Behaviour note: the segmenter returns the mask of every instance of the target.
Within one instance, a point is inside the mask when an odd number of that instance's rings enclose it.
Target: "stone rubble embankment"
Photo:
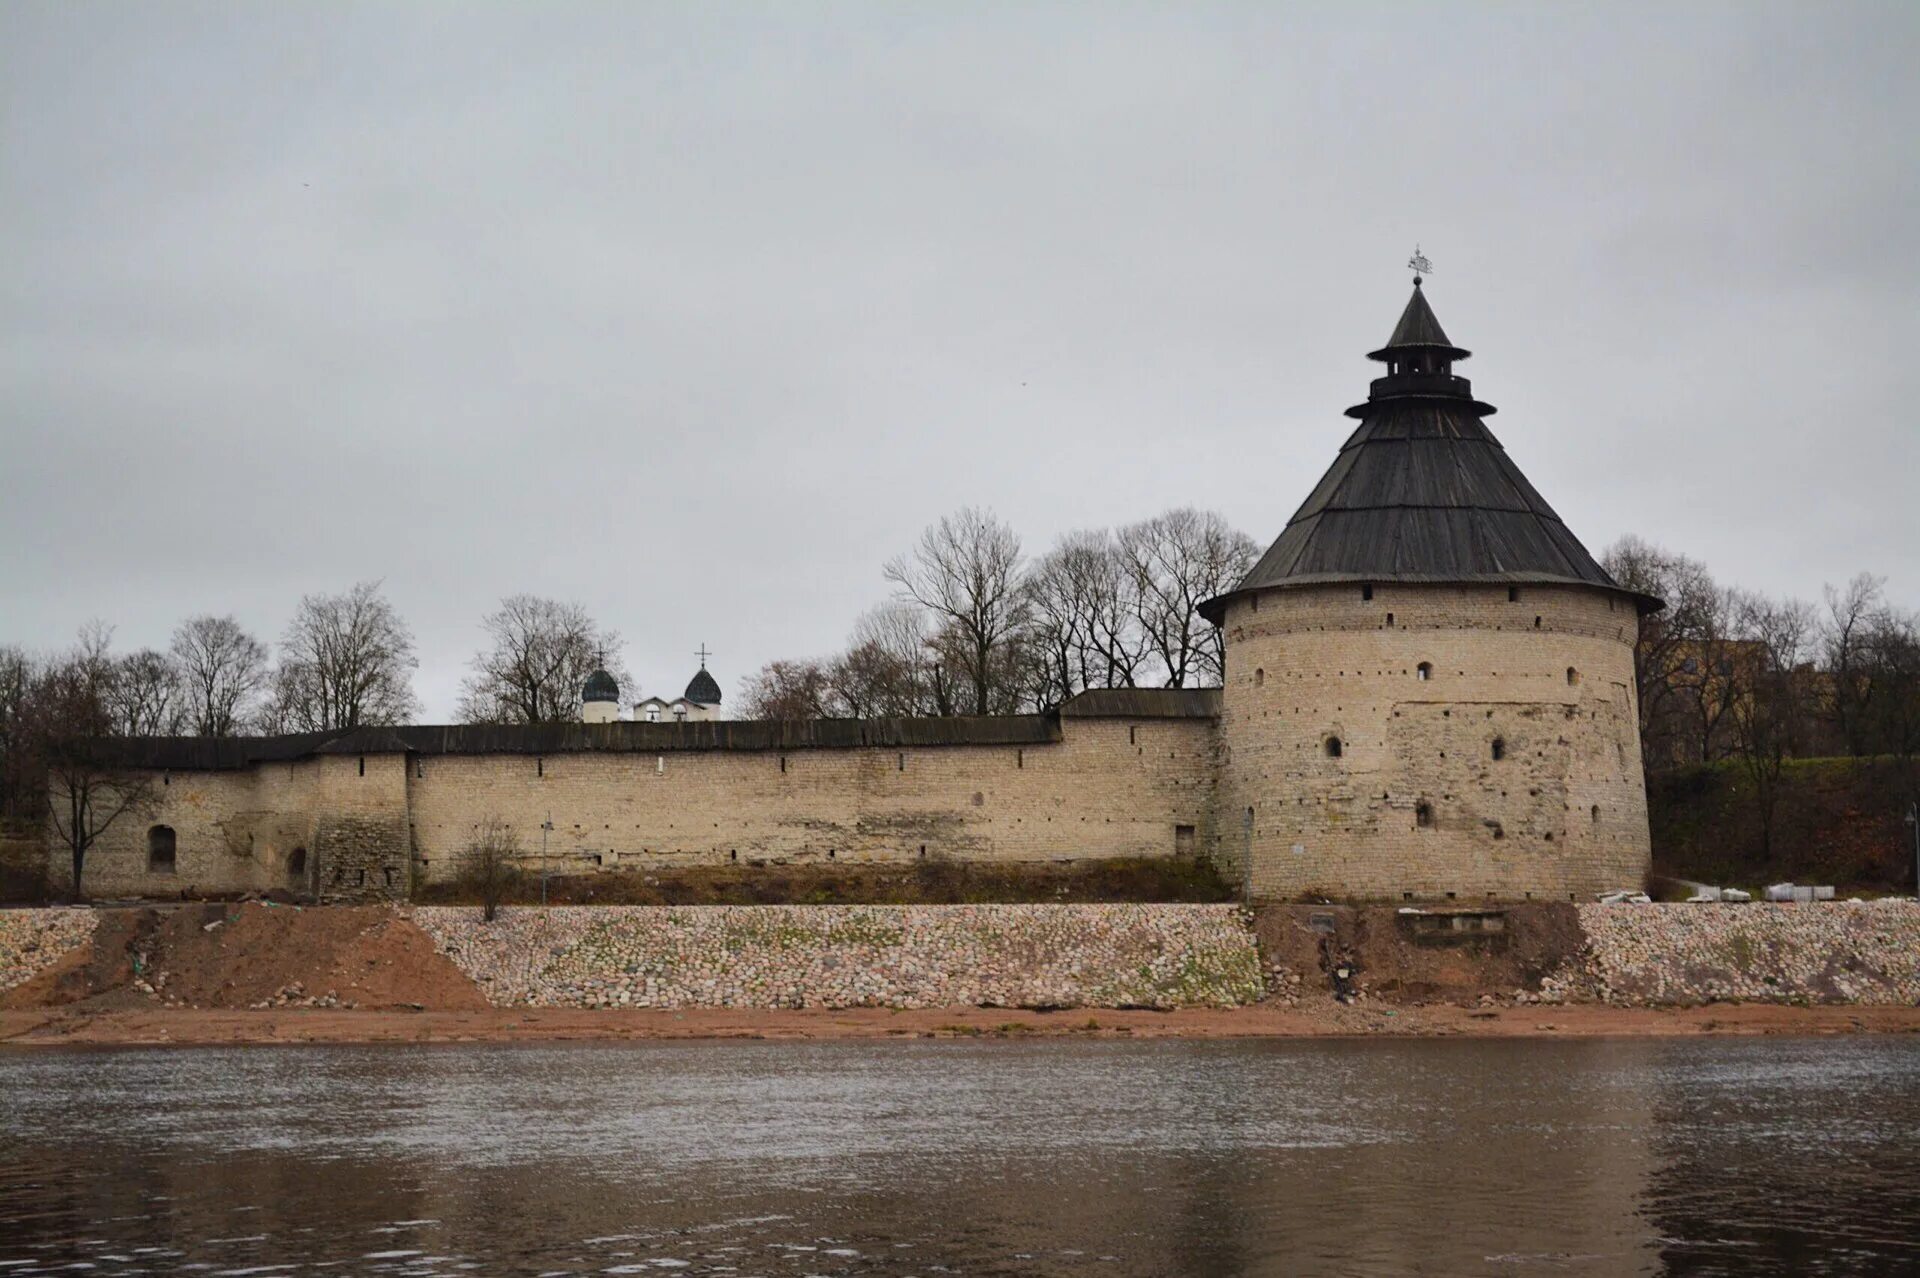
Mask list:
[[[10,989],[27,981],[91,938],[98,921],[98,912],[88,909],[58,908],[0,910],[0,991]]]
[[[1261,1000],[1264,990],[1258,955],[1246,917],[1236,906],[1070,905],[604,907],[507,908],[490,924],[473,908],[419,907],[409,913],[448,957],[478,983],[494,1005],[547,1007],[918,1008],[964,1005],[1025,1008],[1234,1006]]]
[[[1546,1000],[1599,1001],[1624,1006],[1656,1006],[1732,1000],[1913,1005],[1920,1002],[1920,901],[1890,899],[1806,904],[1581,905],[1578,913],[1587,944],[1576,960],[1542,984]]]
[[[135,955],[133,986],[159,1002],[280,1008],[354,1005],[639,1008],[1233,1007],[1258,1001],[1289,1008],[1326,996],[1330,976],[1302,956],[1257,952],[1250,917],[1234,906],[1126,905],[511,907],[489,924],[475,908],[419,907],[379,912],[373,923],[344,911],[255,910],[211,923],[169,913],[182,937],[169,953],[186,974],[177,997],[171,971],[144,974]],[[1513,989],[1514,974],[1486,970],[1476,993],[1464,953],[1406,948],[1401,981],[1429,980],[1423,961],[1449,965],[1459,1002],[1600,1003],[1626,1008],[1730,1002],[1920,1006],[1920,902],[1885,900],[1810,904],[1582,905],[1544,981]],[[127,921],[99,933],[100,911],[58,908],[0,911],[0,993],[22,986],[98,936],[125,937]],[[228,987],[234,962],[251,969],[275,961],[245,989]],[[1352,988],[1363,991],[1381,974],[1362,965]]]

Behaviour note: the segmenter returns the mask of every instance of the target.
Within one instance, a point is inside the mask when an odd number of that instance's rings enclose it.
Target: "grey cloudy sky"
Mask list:
[[[678,693],[704,640],[725,689],[769,657],[827,652],[886,590],[879,567],[943,511],[990,505],[1040,550],[1066,529],[1122,523],[1181,503],[1216,507],[1265,545],[1332,459],[1408,290],[1403,263],[1417,240],[1439,268],[1429,293],[1512,455],[1594,551],[1629,530],[1707,560],[1725,580],[1802,596],[1868,568],[1920,605],[1920,310],[1912,300],[1920,247],[1920,5],[1404,5],[36,4],[0,6],[0,639],[48,649],[97,616],[127,645],[161,644],[185,614],[228,611],[275,639],[300,596],[378,576],[417,634],[428,718],[448,718],[484,612],[512,591],[575,599],[628,636],[627,661],[647,692]]]

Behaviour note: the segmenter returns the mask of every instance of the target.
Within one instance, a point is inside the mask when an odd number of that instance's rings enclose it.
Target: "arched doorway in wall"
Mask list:
[[[174,829],[166,825],[153,825],[148,832],[148,869],[149,873],[175,874],[177,863],[177,841]]]
[[[293,849],[288,858],[286,870],[286,877],[289,884],[296,889],[305,887],[307,879],[308,855],[304,845]]]

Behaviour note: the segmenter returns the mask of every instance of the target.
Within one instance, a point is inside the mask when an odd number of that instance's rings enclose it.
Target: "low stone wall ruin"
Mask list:
[[[782,906],[506,908],[490,925],[472,908],[415,908],[409,913],[497,1005],[595,1007],[933,1007],[957,1005],[1020,1007],[1228,1006],[1260,1000],[1263,993],[1258,956],[1245,916],[1235,906],[1125,905]]]

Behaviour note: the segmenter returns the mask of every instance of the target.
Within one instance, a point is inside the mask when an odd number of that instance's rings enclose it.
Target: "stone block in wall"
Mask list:
[[[357,903],[405,900],[410,891],[410,837],[405,817],[360,817],[326,814],[317,819],[314,842],[317,897],[324,903]]]

